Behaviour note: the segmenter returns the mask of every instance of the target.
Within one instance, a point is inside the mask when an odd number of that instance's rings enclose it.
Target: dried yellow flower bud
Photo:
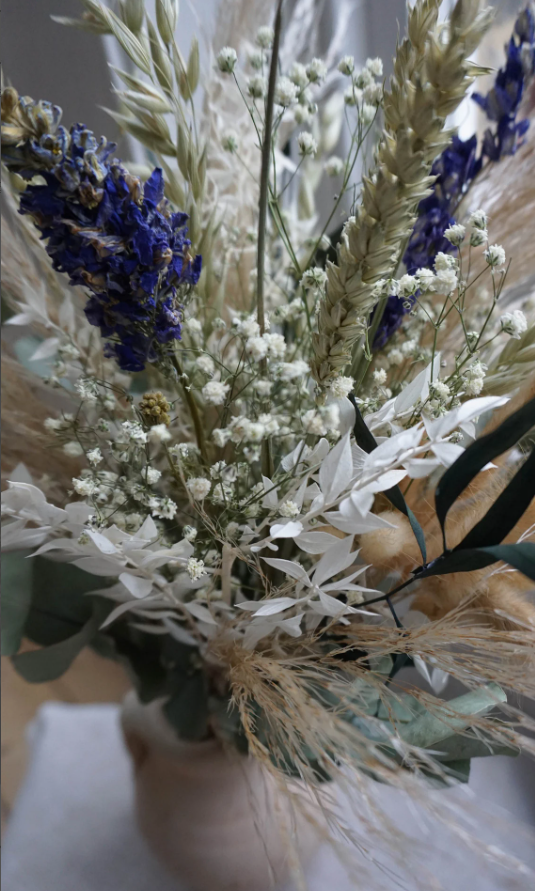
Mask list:
[[[150,426],[161,424],[169,425],[171,420],[170,415],[170,404],[160,391],[152,393],[145,393],[139,405],[139,409],[145,422]]]

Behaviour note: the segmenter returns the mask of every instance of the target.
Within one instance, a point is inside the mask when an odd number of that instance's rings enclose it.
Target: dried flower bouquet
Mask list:
[[[304,58],[305,40],[279,1],[272,24],[217,50],[204,66],[196,39],[186,62],[175,41],[178,3],[158,0],[153,22],[139,0],[121,0],[115,11],[95,0],[83,0],[84,17],[64,23],[115,37],[130,63],[116,72],[116,122],[144,145],[155,170],[127,167],[115,157],[115,146],[78,123],[66,130],[58,106],[3,90],[2,148],[6,173],[7,302],[14,313],[8,324],[30,327],[42,339],[31,359],[47,362],[46,385],[61,398],[62,410],[45,420],[47,456],[62,452],[77,471],[37,485],[20,467],[3,494],[4,548],[32,550],[28,592],[6,602],[6,651],[27,681],[59,677],[86,644],[127,665],[142,702],[163,698],[164,715],[183,740],[218,740],[260,759],[280,782],[298,776],[319,796],[324,780],[341,778],[359,788],[376,779],[422,794],[423,787],[467,780],[471,758],[531,748],[527,718],[502,691],[533,695],[533,608],[524,593],[535,579],[534,318],[533,298],[507,302],[507,260],[484,210],[470,206],[470,185],[530,137],[520,104],[535,70],[534,14],[530,4],[522,11],[491,91],[474,97],[491,122],[483,140],[461,140],[446,124],[481,71],[471,60],[490,21],[479,0],[458,0],[448,19],[439,21],[440,1],[418,0],[408,14],[407,35],[397,48],[392,79],[384,84],[382,60],[372,58],[359,70],[351,56],[338,57],[337,34],[325,60]],[[321,217],[316,194],[324,172],[336,184],[332,209]],[[423,677],[422,687],[411,686],[400,672],[413,665]],[[449,677],[460,680],[468,692],[445,699]],[[333,154],[343,126],[347,136],[345,158]],[[42,647],[18,654],[23,635]],[[363,170],[360,194],[353,175]],[[251,3],[248,22],[260,15]]]

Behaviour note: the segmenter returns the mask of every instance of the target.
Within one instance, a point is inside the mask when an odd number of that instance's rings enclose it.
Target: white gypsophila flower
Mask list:
[[[514,339],[521,340],[521,335],[528,330],[528,324],[525,314],[520,310],[515,310],[512,312],[504,313],[499,319],[503,332],[509,335]]]
[[[301,280],[301,284],[306,291],[314,289],[320,290],[324,290],[327,280],[327,273],[320,267],[315,266],[310,268],[305,271]]]
[[[248,339],[246,342],[245,347],[247,353],[254,362],[259,362],[267,356],[268,350],[268,345],[264,338],[265,337],[257,336]]]
[[[299,152],[302,156],[312,156],[316,154],[318,149],[318,145],[311,133],[304,131],[299,134],[297,139]]]
[[[302,421],[303,428],[306,433],[322,436],[326,434],[327,431],[321,414],[313,409],[311,409],[303,414]]]
[[[238,60],[238,57],[235,49],[227,46],[220,50],[217,56],[217,64],[219,69],[222,73],[231,74],[233,73]]]
[[[233,491],[231,486],[227,484],[217,483],[213,488],[210,496],[212,503],[219,505],[223,505],[232,500],[233,495]]]
[[[385,384],[387,380],[387,373],[385,369],[377,369],[373,371],[373,380],[376,385],[381,386]]]
[[[338,429],[340,425],[340,409],[337,403],[333,403],[329,405],[322,406],[319,410],[324,422],[327,432],[333,434],[338,434]]]
[[[286,343],[283,335],[275,333],[273,334],[263,334],[263,341],[267,344],[269,357],[273,359],[283,359],[286,352]]]
[[[146,443],[148,439],[147,433],[143,429],[139,422],[124,421],[121,426],[129,441],[135,444],[141,445]]]
[[[230,389],[230,385],[219,381],[209,381],[202,389],[202,395],[207,403],[213,405],[220,405],[224,404],[227,394]]]
[[[297,101],[298,93],[298,89],[294,83],[287,77],[284,76],[279,78],[276,84],[274,100],[276,104],[285,108],[289,107]]]
[[[239,534],[240,528],[238,523],[233,521],[228,523],[225,529],[225,535],[227,539],[235,540]]]
[[[398,286],[398,292],[400,296],[405,297],[412,295],[417,290],[419,282],[414,275],[405,274],[399,279]]]
[[[72,480],[74,491],[78,494],[84,497],[90,496],[94,494],[98,487],[97,483],[92,478],[73,478]]]
[[[108,392],[104,397],[102,401],[103,407],[111,412],[115,410],[116,406],[116,400],[114,395]]]
[[[183,538],[187,541],[193,542],[196,538],[198,533],[196,528],[190,525],[185,525],[182,530]]]
[[[267,89],[267,82],[265,77],[260,75],[256,75],[247,80],[247,90],[249,95],[254,99],[261,99],[266,95]]]
[[[308,106],[300,104],[294,108],[293,112],[296,124],[303,125],[309,123],[312,118],[312,114]]]
[[[62,418],[54,418],[50,417],[45,419],[44,424],[45,429],[50,432],[56,432],[62,429],[66,424],[66,415]],[[70,416],[69,421],[66,426],[72,421],[72,416]]]
[[[310,371],[308,363],[303,360],[294,360],[293,362],[281,363],[274,368],[274,373],[278,380],[289,382],[303,376]]]
[[[457,264],[455,257],[449,254],[442,252],[438,252],[435,258],[434,267],[436,272],[445,271],[456,268]]]
[[[99,394],[99,388],[97,383],[94,379],[86,378],[81,378],[75,384],[75,389],[83,400],[90,404],[96,404]]]
[[[270,413],[260,414],[258,419],[259,423],[264,427],[264,432],[266,436],[274,436],[279,432],[280,428],[279,422]]]
[[[243,320],[234,320],[233,324],[236,324],[238,333],[248,338],[259,336],[260,332],[260,327],[257,321],[253,317],[249,317]],[[266,327],[270,327],[267,324]]]
[[[259,422],[253,422],[249,421],[243,428],[243,440],[247,442],[260,442],[263,438],[265,434],[265,427]]]
[[[185,325],[190,333],[202,333],[202,326],[199,320],[192,317],[185,320]]]
[[[464,239],[466,232],[466,228],[461,224],[456,223],[444,231],[444,237],[452,244],[456,246],[460,245]]]
[[[470,246],[475,247],[480,246],[488,241],[488,234],[487,230],[483,229],[472,229],[470,236]]]
[[[410,339],[403,342],[400,347],[400,350],[405,357],[409,356],[418,351],[419,345],[416,339]]]
[[[468,220],[468,227],[486,231],[488,223],[488,215],[484,210],[480,209],[471,214]]]
[[[476,360],[464,373],[462,377],[466,395],[473,397],[479,395],[483,388],[485,375],[487,370],[487,366],[483,364],[480,360]]]
[[[449,294],[454,291],[458,284],[457,273],[455,269],[452,268],[448,269],[439,269],[435,278],[435,288],[440,293]]]
[[[503,266],[506,261],[506,256],[504,248],[501,246],[496,244],[491,246],[486,250],[484,252],[484,256],[487,264],[493,268]]]
[[[70,441],[63,445],[63,453],[69,457],[77,457],[81,456],[84,452],[83,448],[79,442],[75,441]]]
[[[213,320],[212,325],[212,329],[215,331],[222,331],[226,329],[226,321],[219,317],[217,317]]]
[[[429,384],[430,396],[432,393],[432,398],[437,398],[441,400],[445,400],[451,395],[451,391],[449,386],[443,381],[438,380]]]
[[[159,443],[163,443],[171,440],[172,437],[170,432],[165,424],[159,424],[151,427],[148,434],[151,441]]]
[[[376,115],[376,108],[368,103],[364,103],[361,108],[360,113],[360,118],[364,126],[367,126],[372,123]]]
[[[144,473],[144,477],[148,485],[154,485],[161,477],[161,471],[155,468],[147,467]]]
[[[371,105],[377,105],[381,102],[383,94],[383,90],[381,85],[373,83],[365,87],[363,91],[363,97],[365,102]],[[374,112],[375,115],[375,109]]]
[[[279,506],[278,512],[280,515],[282,517],[291,519],[297,517],[300,513],[300,509],[296,503],[292,500],[288,500],[283,503]]]
[[[195,443],[189,442],[181,442],[170,447],[169,452],[175,457],[180,457],[185,459],[194,455],[199,451],[198,447]]]
[[[196,581],[207,574],[205,567],[204,560],[190,557],[187,562],[187,571],[189,576],[192,581]]]
[[[252,385],[254,390],[257,392],[260,397],[265,397],[269,395],[273,387],[273,384],[270,380],[259,379],[254,381]]]
[[[345,163],[340,157],[336,156],[332,156],[324,163],[324,169],[327,175],[331,177],[336,177],[340,175],[343,171],[345,167]]]
[[[248,57],[248,61],[251,67],[255,70],[261,70],[263,66],[264,62],[264,53],[260,50],[254,50],[249,53]]]
[[[329,390],[331,394],[334,398],[345,398],[352,392],[355,382],[353,378],[348,376],[338,376],[332,380]]]
[[[373,76],[371,72],[368,68],[365,68],[354,74],[354,83],[359,89],[363,89],[373,83]]]
[[[309,81],[305,65],[294,61],[289,71],[288,75],[291,81],[300,89],[306,87]]]
[[[95,448],[88,451],[87,454],[87,458],[90,463],[95,466],[102,462],[103,458],[102,452],[101,452],[100,448]]]
[[[212,358],[208,355],[205,354],[198,357],[195,361],[195,367],[199,370],[205,374],[210,376],[214,374],[215,368],[215,364]]]
[[[172,519],[175,517],[177,510],[177,504],[168,497],[165,497],[161,499],[150,499],[149,506],[151,508],[152,516],[163,519]]]
[[[264,49],[268,49],[272,46],[274,38],[274,33],[273,29],[269,26],[261,26],[258,30],[256,36],[256,41],[257,45]]]
[[[217,447],[223,448],[231,438],[232,431],[228,429],[215,428],[212,434],[212,438]]]
[[[317,58],[313,58],[306,68],[306,71],[310,82],[316,84],[321,84],[327,75],[327,67],[323,60]]]
[[[427,268],[421,268],[416,271],[415,276],[418,281],[418,285],[419,289],[426,292],[434,290],[435,276],[432,270]]]
[[[355,66],[354,59],[353,55],[345,55],[338,64],[337,68],[343,75],[350,76],[354,71]]]
[[[403,354],[401,350],[397,348],[393,348],[387,353],[387,357],[389,364],[393,366],[397,366],[403,363],[404,359]]]
[[[381,58],[377,57],[372,59],[370,58],[367,59],[365,64],[368,71],[375,77],[381,77],[383,74],[383,63]]]
[[[224,150],[230,153],[234,153],[238,151],[239,145],[239,141],[237,135],[234,131],[230,130],[222,134],[221,140],[221,144]]]
[[[186,483],[186,487],[194,499],[201,501],[209,494],[211,487],[211,481],[204,477],[195,477],[187,480]]]

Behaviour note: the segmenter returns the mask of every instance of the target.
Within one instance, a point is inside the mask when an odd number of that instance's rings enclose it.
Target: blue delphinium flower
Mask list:
[[[403,258],[407,273],[412,274],[419,268],[432,266],[438,252],[452,253],[458,250],[443,235],[444,231],[455,222],[455,212],[463,196],[480,170],[485,157],[494,163],[506,155],[515,153],[529,126],[529,122],[516,120],[525,85],[535,73],[535,21],[532,10],[528,7],[518,15],[513,34],[507,47],[506,65],[497,73],[494,86],[485,97],[476,93],[473,97],[495,125],[495,130],[490,128],[485,132],[480,156],[477,157],[477,136],[464,140],[455,137],[433,166],[431,173],[437,177],[431,194],[420,203],[416,222]],[[374,339],[374,349],[382,348],[399,326],[415,299],[400,298],[394,295],[389,297],[381,322]]]
[[[144,185],[112,157],[116,146],[103,140],[97,141],[91,131],[76,123],[68,133],[59,123],[58,109],[43,103],[33,103],[34,116],[43,121],[40,133],[38,126],[25,133],[26,138],[8,146],[7,165],[26,179],[32,179],[38,172],[43,182],[30,182],[21,196],[20,212],[31,216],[47,242],[47,251],[56,270],[67,273],[71,284],[86,286],[92,293],[85,310],[88,319],[110,341],[105,348],[106,355],[114,358],[125,371],[141,371],[147,363],[167,358],[165,345],[181,337],[180,299],[200,277],[202,257],[190,255],[191,243],[187,237],[187,214],[171,212],[165,197],[162,171],[157,167]],[[26,102],[21,114],[33,122],[31,110]]]

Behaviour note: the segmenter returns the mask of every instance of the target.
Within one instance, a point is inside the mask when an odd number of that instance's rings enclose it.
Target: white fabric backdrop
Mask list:
[[[31,758],[28,773],[6,831],[2,861],[2,891],[183,891],[165,873],[146,846],[134,823],[131,765],[120,735],[117,706],[111,705],[78,706],[49,703],[43,706],[31,730]],[[377,786],[377,793],[389,807],[390,816],[401,823],[411,835],[424,841],[429,854],[426,865],[437,884],[428,886],[453,891],[526,891],[533,888],[533,878],[503,872],[492,864],[484,870],[480,860],[461,848],[458,841],[447,837],[442,829],[431,826],[426,838],[422,838],[423,822],[408,804],[386,787]],[[534,838],[524,834],[515,818],[529,819],[530,801],[523,798],[521,784],[512,782],[516,761],[498,757],[491,765],[490,759],[479,759],[474,766],[470,785],[484,812],[490,813],[498,802],[506,809],[502,826],[510,826],[509,836],[496,839],[509,853],[515,853],[535,868]],[[356,891],[355,886],[335,860],[329,848],[321,851],[310,873],[310,891]],[[380,888],[413,890],[412,883],[381,882],[378,874],[377,885],[368,884],[358,891],[375,891]],[[438,795],[464,795],[462,788]]]

